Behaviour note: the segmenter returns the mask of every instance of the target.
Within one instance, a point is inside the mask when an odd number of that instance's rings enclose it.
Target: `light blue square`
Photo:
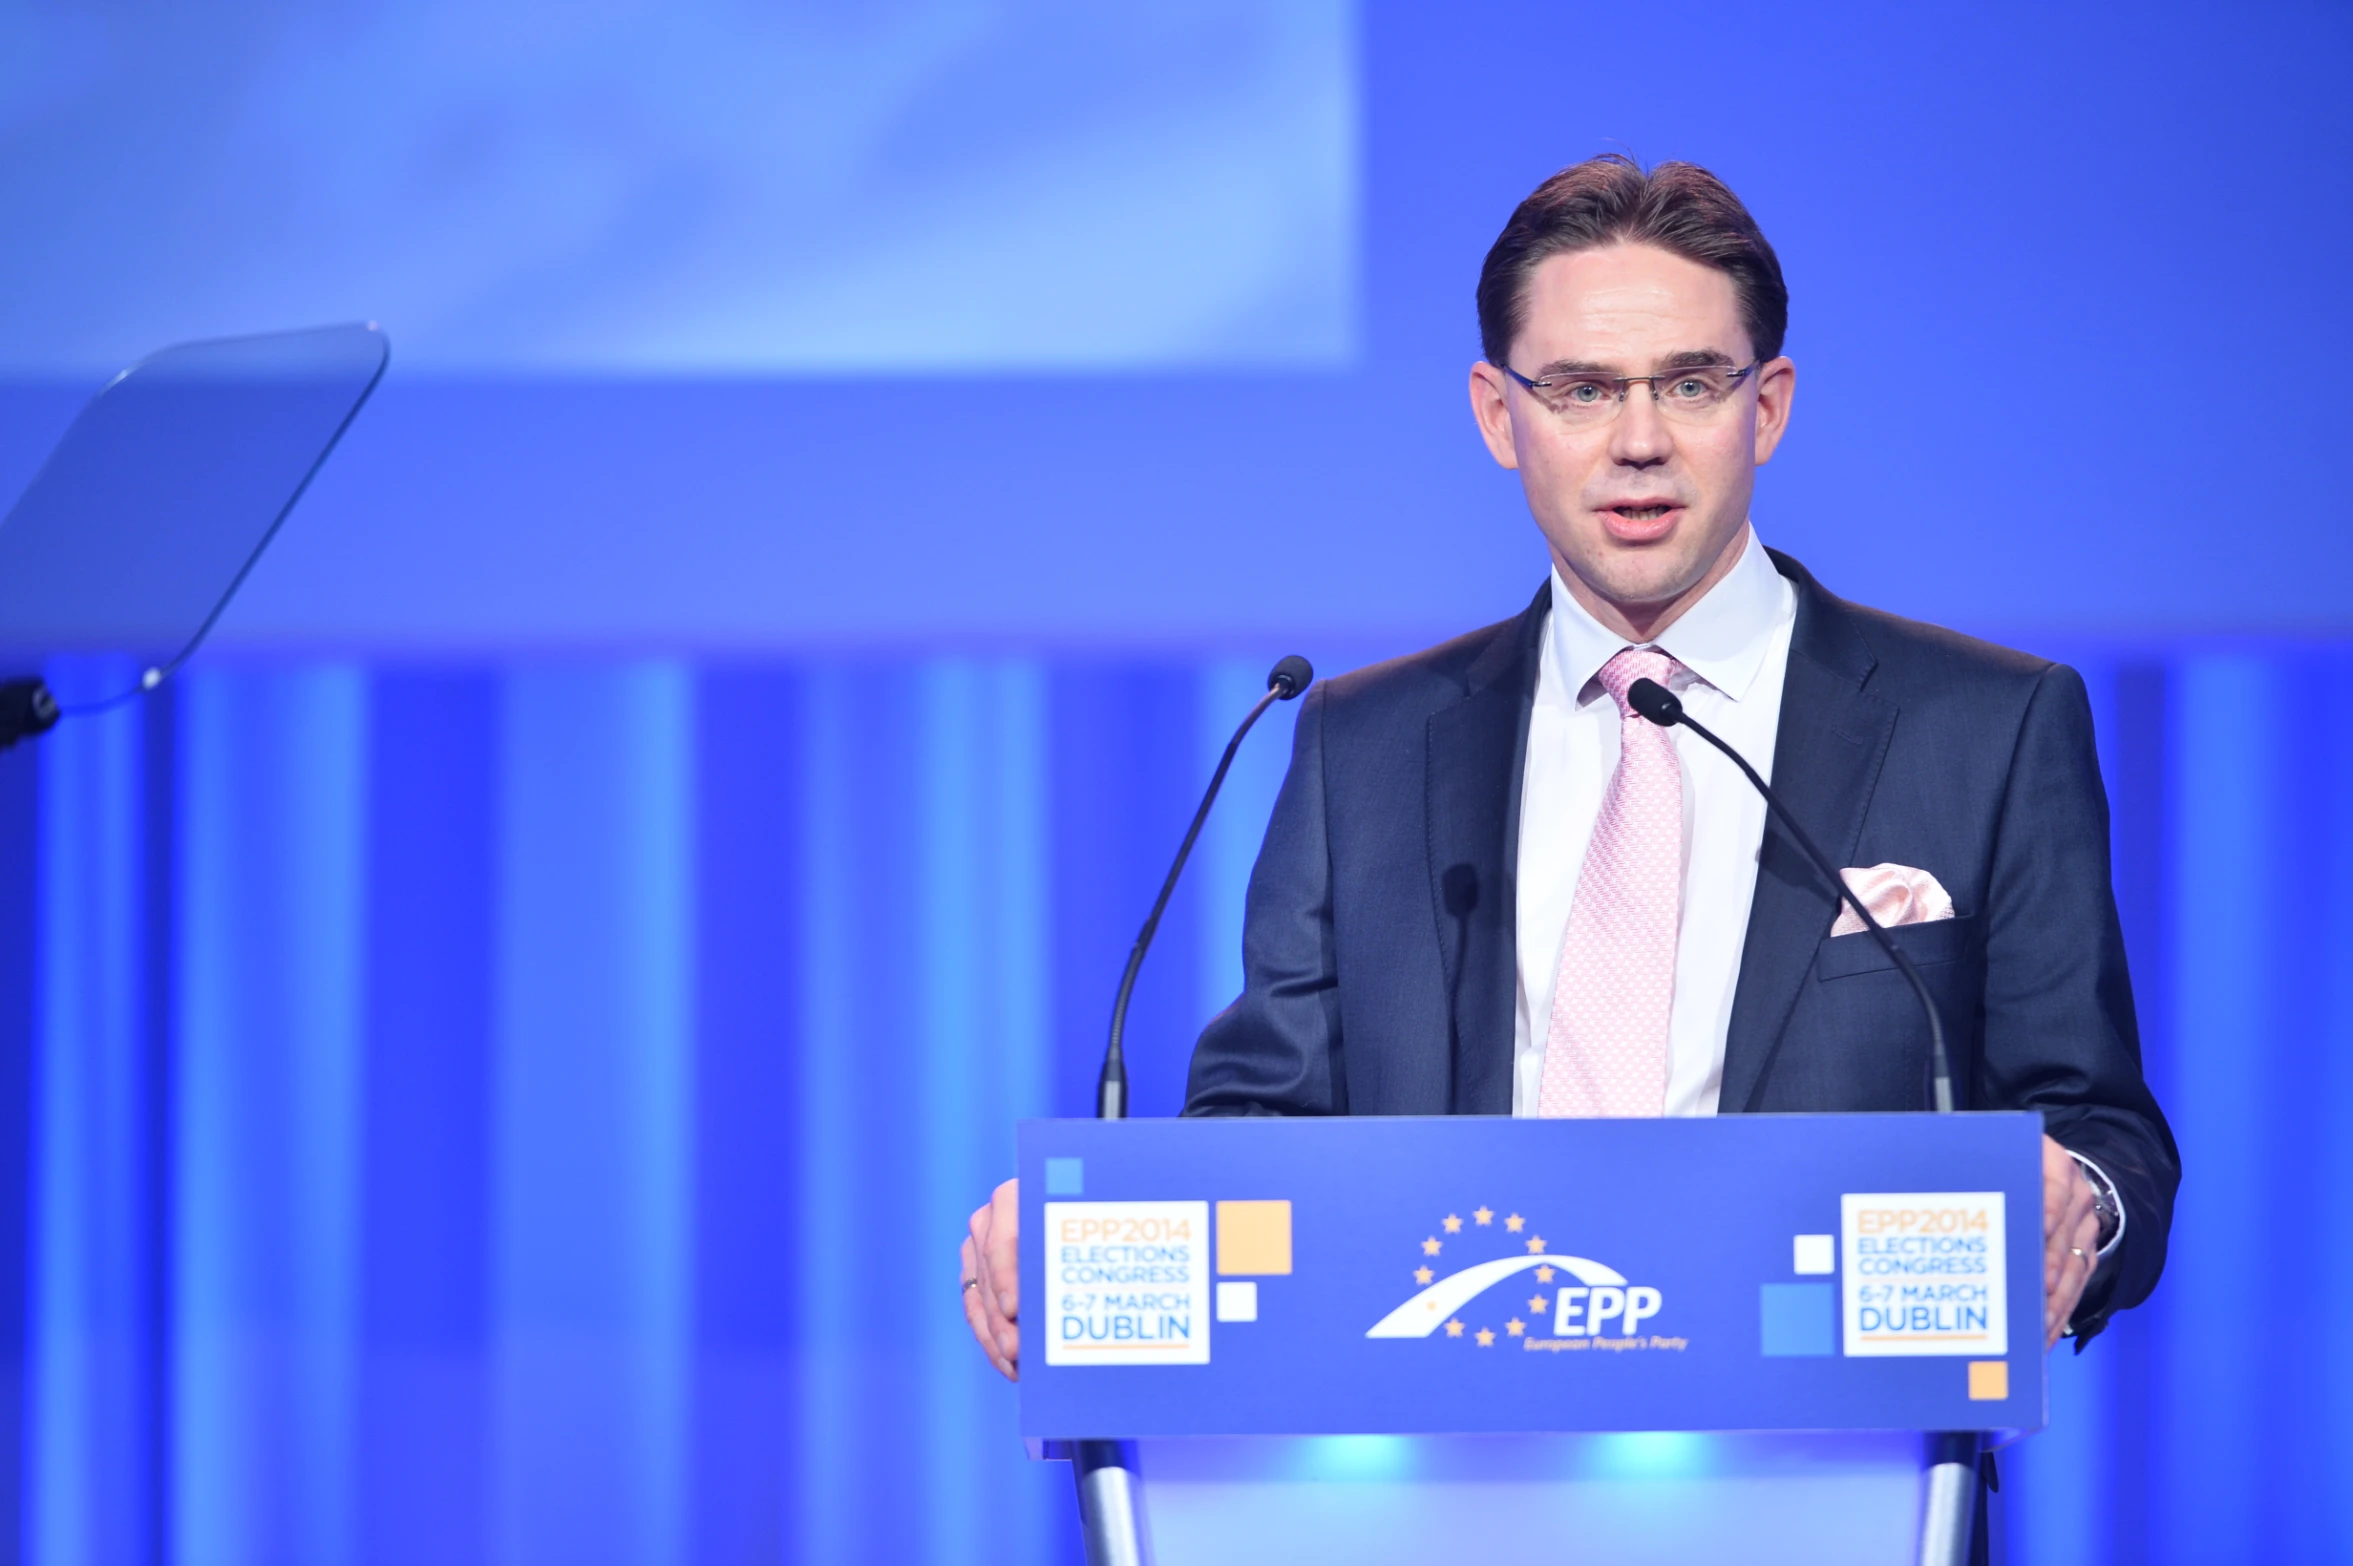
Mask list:
[[[1083,1159],[1075,1157],[1050,1157],[1045,1160],[1045,1192],[1051,1196],[1078,1196],[1083,1194]]]
[[[1827,1356],[1834,1352],[1836,1317],[1831,1283],[1768,1283],[1760,1286],[1761,1355],[1774,1357]]]

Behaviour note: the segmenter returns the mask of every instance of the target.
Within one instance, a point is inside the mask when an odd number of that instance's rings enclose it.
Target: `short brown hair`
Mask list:
[[[1788,295],[1777,257],[1748,210],[1723,182],[1704,168],[1685,162],[1665,162],[1646,172],[1620,154],[1603,154],[1553,174],[1520,204],[1486,256],[1478,284],[1476,305],[1485,360],[1500,367],[1525,322],[1527,280],[1536,267],[1549,257],[1622,243],[1649,244],[1729,276],[1753,350],[1760,360],[1778,356],[1787,330]]]

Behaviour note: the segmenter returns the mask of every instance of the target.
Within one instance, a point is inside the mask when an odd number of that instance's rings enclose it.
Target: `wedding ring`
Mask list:
[[[975,1278],[966,1278],[962,1284],[962,1290],[967,1291],[975,1289],[979,1286],[979,1280]],[[2079,1250],[2076,1254],[2080,1256],[2082,1254]]]
[[[2086,1253],[2082,1248],[2076,1247],[2070,1247],[2070,1254],[2080,1260],[2086,1258]]]

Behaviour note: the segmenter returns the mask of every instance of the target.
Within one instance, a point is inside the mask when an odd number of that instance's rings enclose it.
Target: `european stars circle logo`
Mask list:
[[[1659,1289],[1633,1284],[1613,1267],[1585,1257],[1557,1253],[1523,1213],[1500,1213],[1482,1203],[1468,1214],[1448,1213],[1418,1243],[1418,1255],[1409,1275],[1418,1292],[1372,1326],[1367,1338],[1440,1338],[1484,1351],[1518,1340],[1527,1349],[1683,1347],[1683,1340],[1636,1335],[1663,1308]]]

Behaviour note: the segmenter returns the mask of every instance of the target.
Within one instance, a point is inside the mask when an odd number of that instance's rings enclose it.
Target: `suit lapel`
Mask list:
[[[1793,814],[1828,854],[1841,865],[1852,864],[1861,829],[1897,717],[1896,705],[1865,691],[1875,661],[1850,613],[1793,561],[1774,552],[1773,561],[1797,589],[1798,603],[1770,780]],[[1802,985],[1836,914],[1836,896],[1787,833],[1769,818],[1760,854],[1759,868],[1726,1044],[1720,1107],[1725,1112],[1743,1112],[1751,1105]]]
[[[1523,616],[1470,665],[1464,697],[1428,719],[1425,767],[1429,872],[1452,1021],[1450,1114],[1510,1114],[1516,995],[1516,849],[1524,750],[1536,679],[1538,646],[1549,605],[1549,582]]]

